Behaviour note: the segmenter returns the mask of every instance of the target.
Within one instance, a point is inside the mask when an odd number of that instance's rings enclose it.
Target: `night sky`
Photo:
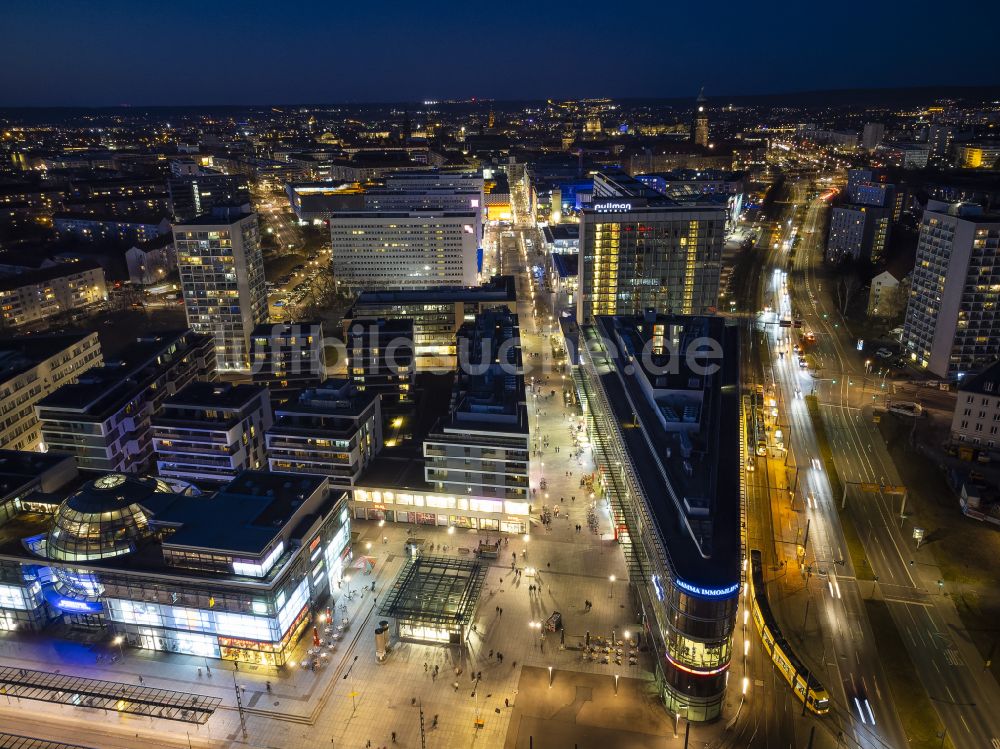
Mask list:
[[[756,3],[605,0],[601,2],[430,0],[411,2],[279,0],[230,2],[61,0],[3,0],[0,9],[4,40],[0,47],[0,105],[151,105],[416,101],[448,98],[693,97],[703,85],[709,97],[840,88],[1000,83],[995,49],[1000,3],[991,1],[823,3],[813,1]]]

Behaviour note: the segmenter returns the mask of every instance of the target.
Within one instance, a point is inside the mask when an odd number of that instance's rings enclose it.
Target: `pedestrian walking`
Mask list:
[[[507,698],[505,698],[505,707],[509,707],[509,699]]]
[[[503,610],[503,609],[501,606],[499,609],[499,615],[502,616]]]
[[[392,743],[396,744],[396,733],[394,730],[391,734]]]
[[[428,670],[429,666],[427,662],[424,662],[423,666],[426,673]]]
[[[494,653],[495,652],[491,649],[489,652],[489,658],[492,659],[493,659]]]

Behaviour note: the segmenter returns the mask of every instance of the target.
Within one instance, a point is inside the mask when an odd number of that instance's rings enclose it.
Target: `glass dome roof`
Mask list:
[[[106,475],[89,482],[63,502],[57,511],[54,524],[48,534],[44,555],[51,559],[66,561],[81,561],[101,559],[127,554],[134,550],[137,543],[151,535],[147,513],[142,506],[143,501],[157,493],[172,493],[179,489],[154,478],[143,478],[115,473]]]

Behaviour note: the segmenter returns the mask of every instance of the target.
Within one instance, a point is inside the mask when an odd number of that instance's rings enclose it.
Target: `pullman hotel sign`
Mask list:
[[[632,211],[632,203],[630,202],[614,201],[616,202],[606,202],[594,203],[594,211],[602,213],[627,212]]]
[[[646,199],[629,198],[625,199],[619,198],[604,198],[596,200],[591,203],[591,208],[598,213],[623,213],[630,212],[636,207],[643,207],[647,205]]]

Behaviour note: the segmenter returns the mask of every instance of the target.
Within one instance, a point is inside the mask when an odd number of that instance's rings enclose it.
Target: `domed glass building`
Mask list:
[[[165,482],[161,479],[112,473],[90,482],[63,502],[57,510],[54,523],[47,536],[44,554],[48,559],[71,562],[96,560],[125,555],[135,550],[136,544],[152,535],[143,502],[148,500],[155,494],[194,493],[196,489],[186,484]]]

